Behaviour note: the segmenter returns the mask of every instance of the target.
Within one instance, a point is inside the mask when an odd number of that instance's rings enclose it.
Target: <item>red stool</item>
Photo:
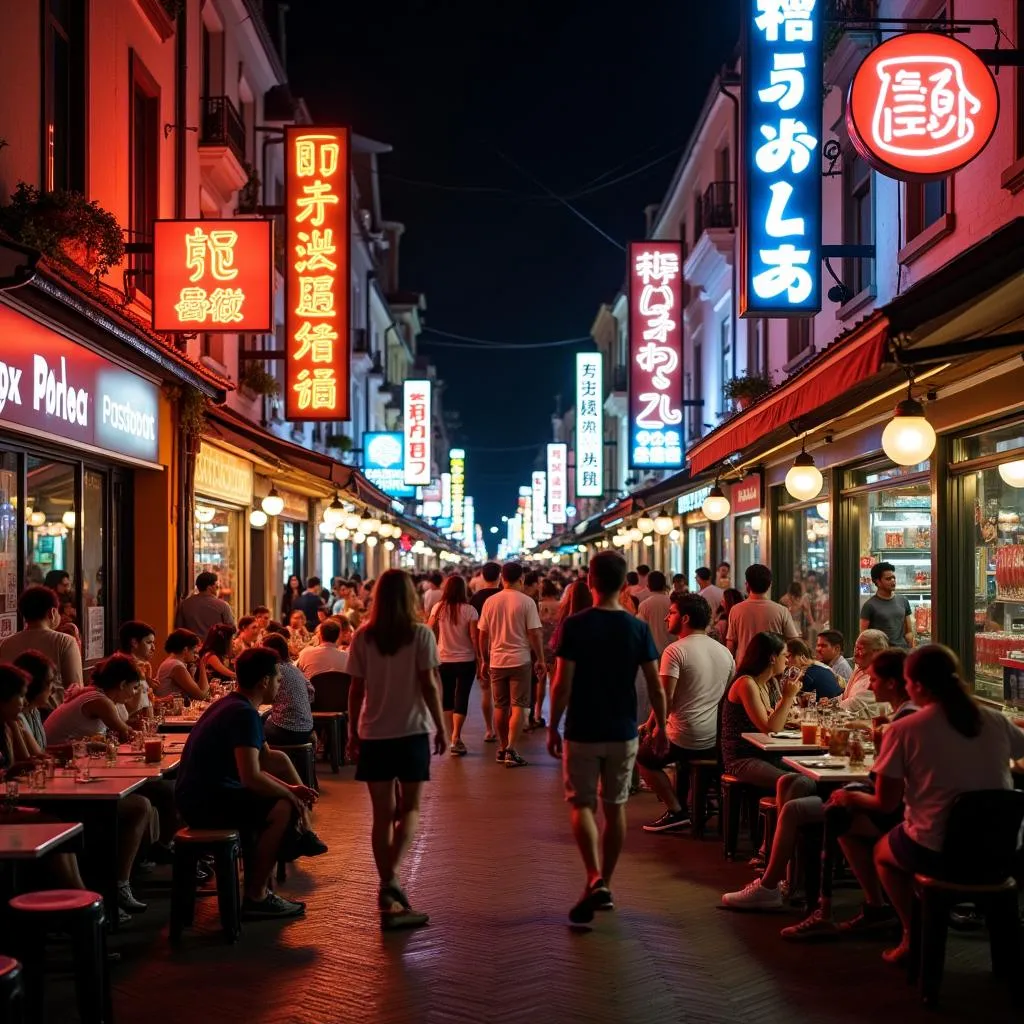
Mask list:
[[[24,1016],[24,1005],[23,970],[22,966],[17,960],[0,955],[0,1024],[23,1024]]]

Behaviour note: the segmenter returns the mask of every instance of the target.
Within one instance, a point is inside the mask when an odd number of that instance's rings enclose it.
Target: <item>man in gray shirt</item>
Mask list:
[[[895,596],[896,578],[895,566],[888,562],[879,562],[871,568],[871,578],[877,593],[863,604],[860,615],[860,630],[877,629],[885,634],[891,646],[906,650],[912,649],[915,645],[912,612],[907,598]]]
[[[768,597],[772,582],[772,571],[763,564],[755,563],[747,568],[745,572],[747,599],[732,606],[728,620],[726,645],[733,654],[737,666],[741,665],[747,646],[754,635],[763,631],[777,633],[786,639],[797,638],[799,634],[788,610]]]
[[[201,572],[196,579],[196,593],[183,600],[179,606],[175,618],[175,627],[188,629],[196,633],[202,641],[211,627],[222,623],[234,626],[235,622],[231,607],[219,597],[219,585],[217,575],[211,572]]]

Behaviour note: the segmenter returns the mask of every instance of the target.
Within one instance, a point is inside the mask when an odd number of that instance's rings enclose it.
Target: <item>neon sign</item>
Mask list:
[[[576,364],[576,497],[600,497],[604,494],[603,451],[603,377],[602,356],[598,353],[578,353]]]
[[[741,270],[740,307],[744,316],[779,316],[810,315],[820,310],[821,212],[822,63],[821,0],[747,0],[743,17],[743,120],[746,136],[741,194],[743,201],[740,254]]]
[[[942,178],[958,170],[979,155],[994,134],[999,112],[999,92],[991,70],[971,48],[954,38],[932,33],[909,33],[889,38],[869,53],[856,71],[850,86],[845,116],[851,140],[857,151],[873,168],[890,177],[906,180]]]
[[[641,242],[630,244],[628,252],[630,374],[629,383],[630,467],[680,468],[684,461],[682,430],[682,248],[679,242]]]
[[[349,129],[290,125],[285,130],[286,188],[286,266],[285,339],[286,363],[285,418],[292,421],[347,420],[350,414],[350,290]]]
[[[366,432],[363,436],[364,464],[364,474],[372,483],[386,493],[398,498],[411,498],[415,496],[415,489],[404,484],[404,447],[402,434],[395,432]]]
[[[465,469],[465,451],[461,449],[451,449],[449,453],[450,477],[450,499],[451,533],[457,537],[461,537],[464,529]]]
[[[567,445],[563,443],[548,443],[547,448],[547,519],[550,524],[560,525],[567,523]]]
[[[431,480],[431,382],[427,380],[405,380],[403,387],[404,483],[411,486],[428,486]]]

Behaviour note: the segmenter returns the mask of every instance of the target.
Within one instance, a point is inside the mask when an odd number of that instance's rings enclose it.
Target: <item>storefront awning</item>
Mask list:
[[[887,317],[880,311],[871,314],[858,325],[839,337],[805,365],[798,373],[775,388],[694,445],[687,453],[691,478],[710,468],[719,466],[734,453],[743,452],[775,431],[791,427],[796,430],[808,429],[802,422],[812,413],[829,413],[829,407],[842,398],[855,396],[855,389],[879,373],[885,360],[889,329]]]

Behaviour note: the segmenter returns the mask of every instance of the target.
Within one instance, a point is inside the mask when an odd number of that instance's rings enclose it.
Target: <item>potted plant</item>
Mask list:
[[[253,165],[246,162],[244,167],[248,175],[246,183],[238,190],[236,214],[248,214],[255,213],[259,205],[261,181],[258,171]]]
[[[68,190],[44,192],[24,182],[19,182],[7,206],[0,207],[0,228],[19,241],[58,261],[74,264],[99,277],[123,261],[125,252],[122,229],[113,215],[80,193]]]
[[[279,393],[280,387],[276,378],[266,370],[262,363],[256,360],[247,360],[240,374],[238,382],[240,390],[246,393],[252,398],[259,396],[274,397]]]
[[[741,410],[768,392],[772,386],[771,378],[764,374],[744,374],[725,382],[723,392],[727,399],[736,403],[737,407]]]

